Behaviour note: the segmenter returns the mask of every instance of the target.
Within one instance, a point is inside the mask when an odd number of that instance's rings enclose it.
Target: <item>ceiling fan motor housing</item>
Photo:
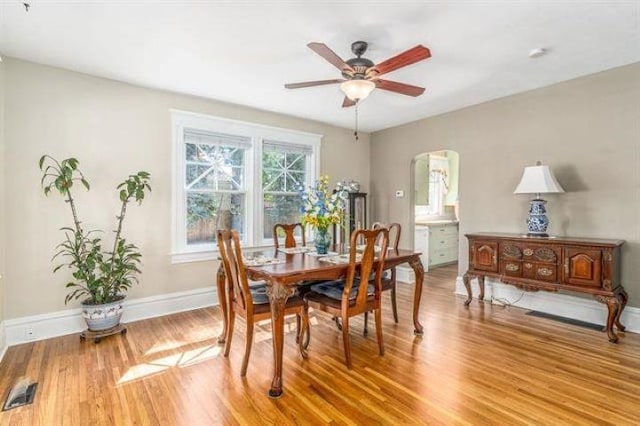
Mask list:
[[[343,77],[350,79],[365,79],[367,70],[375,65],[371,60],[360,56],[367,50],[368,44],[363,41],[357,41],[351,44],[351,51],[358,57],[349,59],[345,62],[356,72],[352,73],[349,69],[342,72]]]

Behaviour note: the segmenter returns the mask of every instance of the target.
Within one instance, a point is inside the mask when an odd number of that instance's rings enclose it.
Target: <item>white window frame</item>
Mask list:
[[[447,158],[430,154],[429,159],[429,178],[428,182],[429,188],[428,214],[434,216],[443,216],[446,196],[448,191],[449,169],[449,163]],[[435,183],[432,180],[434,173],[437,180]],[[431,202],[433,199],[435,202]]]
[[[307,186],[319,178],[320,164],[320,154],[322,135],[269,126],[173,109],[171,109],[172,135],[171,141],[172,145],[172,250],[171,259],[172,263],[178,263],[213,260],[217,258],[218,247],[215,243],[202,244],[188,246],[186,239],[186,202],[185,179],[185,144],[184,139],[185,129],[191,129],[247,137],[251,139],[251,147],[245,150],[245,165],[246,193],[244,218],[246,229],[244,248],[250,250],[272,245],[272,241],[263,237],[263,216],[264,210],[262,184],[262,146],[265,141],[274,141],[308,146],[312,148],[311,160],[307,166]]]
[[[260,178],[260,185],[259,210],[260,208],[259,220],[257,223],[258,229],[257,231],[260,236],[259,243],[262,246],[268,246],[272,245],[273,238],[271,237],[264,238],[264,193],[265,193],[262,180],[262,173],[258,173]],[[311,184],[310,180],[316,180],[319,176],[316,172],[319,168],[314,160],[315,153],[312,149],[311,156],[311,160],[306,163],[305,175],[307,176],[307,181],[305,181],[305,185],[309,185]],[[261,145],[260,143],[261,151],[259,157],[261,161],[261,168],[262,166],[262,148],[263,144],[276,143],[279,145],[286,145],[286,142],[271,140],[267,138],[263,138]],[[275,191],[266,191],[268,192],[283,195],[289,195],[292,193],[286,193]],[[296,241],[301,241],[297,238],[296,236]],[[291,144],[295,146],[296,144]],[[303,144],[298,144],[298,146]]]

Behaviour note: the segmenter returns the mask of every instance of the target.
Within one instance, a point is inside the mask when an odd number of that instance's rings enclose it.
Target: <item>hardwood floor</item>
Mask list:
[[[243,322],[238,319],[230,359],[224,358],[215,338],[222,328],[218,308],[203,309],[128,324],[129,332],[124,336],[112,336],[97,344],[79,341],[77,334],[9,348],[0,367],[0,389],[3,399],[18,376],[28,376],[40,382],[34,404],[0,413],[0,425],[53,425],[148,424],[153,425],[284,424],[637,424],[640,417],[640,336],[628,332],[617,345],[609,343],[602,332],[524,315],[525,310],[499,307],[473,301],[469,309],[452,293],[457,266],[434,269],[426,274],[421,317],[426,332],[422,338],[413,336],[411,317],[412,286],[398,283],[399,324],[394,324],[387,294],[383,303],[385,357],[379,357],[373,326],[367,338],[362,337],[362,318],[355,318],[352,324],[352,352],[354,368],[348,371],[343,360],[342,337],[328,317],[313,313],[312,336],[308,361],[301,358],[295,344],[295,318],[289,318],[284,353],[285,395],[276,401],[265,396],[270,384],[272,352],[269,324],[258,326],[246,379],[239,376],[244,347]]]

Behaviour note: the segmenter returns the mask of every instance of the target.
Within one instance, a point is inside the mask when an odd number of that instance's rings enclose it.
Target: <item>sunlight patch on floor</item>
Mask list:
[[[171,355],[148,362],[139,364],[129,368],[125,374],[118,380],[118,384],[122,384],[142,379],[149,376],[161,373],[172,368],[181,368],[193,365],[218,357],[222,352],[221,346],[217,345],[210,345],[186,351]]]
[[[254,342],[259,342],[272,339],[271,319],[267,319],[256,323],[254,339]],[[290,319],[288,317],[284,325],[284,334],[295,334],[297,330],[296,325],[295,319]],[[317,317],[313,316],[309,318],[309,322],[311,326],[318,325]]]
[[[145,352],[145,356],[153,355],[153,354],[169,350],[176,349],[187,343],[183,341],[172,340],[170,341],[166,341],[161,343],[157,343]]]

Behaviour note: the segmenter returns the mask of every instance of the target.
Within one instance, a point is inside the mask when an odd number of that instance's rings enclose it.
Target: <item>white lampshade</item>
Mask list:
[[[373,90],[376,87],[374,82],[369,80],[357,79],[355,80],[350,80],[346,81],[340,85],[340,89],[344,92],[347,97],[353,101],[362,100],[366,98]]]
[[[520,182],[514,192],[516,194],[556,193],[561,193],[565,192],[558,182],[548,166],[544,165],[534,166],[526,167],[523,174]]]

